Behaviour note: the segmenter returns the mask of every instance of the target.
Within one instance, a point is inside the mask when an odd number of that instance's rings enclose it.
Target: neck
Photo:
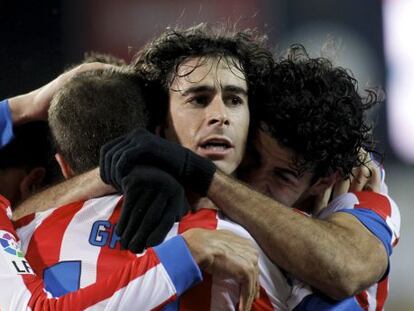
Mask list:
[[[214,203],[209,199],[206,197],[201,197],[198,195],[191,192],[187,194],[187,198],[192,211],[194,212],[200,209],[213,209],[217,210],[218,209]]]

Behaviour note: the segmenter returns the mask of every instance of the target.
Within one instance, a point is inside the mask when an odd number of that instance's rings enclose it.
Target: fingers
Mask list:
[[[151,232],[148,238],[146,243],[146,247],[150,247],[155,246],[161,243],[165,238],[169,231],[172,227],[174,225],[175,221],[179,221],[184,214],[186,214],[189,209],[188,203],[184,194],[171,197],[166,204],[166,206],[164,209],[164,214],[161,219],[158,226]]]
[[[316,214],[317,214],[323,209],[328,206],[333,190],[334,185],[331,185],[316,197],[314,207],[313,213]]]
[[[100,152],[100,171],[101,179],[106,183],[110,183],[111,179],[111,176],[108,176],[110,172],[111,164],[111,158],[112,152],[110,152],[111,149],[120,143],[124,140],[125,136],[121,136],[107,143],[101,147]]]
[[[333,188],[332,197],[332,199],[334,199],[339,196],[345,193],[349,192],[350,187],[351,183],[351,179],[349,178],[347,179],[342,179],[336,182]]]
[[[135,231],[128,245],[128,249],[134,252],[140,252],[146,247],[148,238],[155,229],[159,224],[164,211],[167,200],[163,195],[158,195],[160,194],[155,192],[151,202],[147,202],[147,206],[150,208],[146,208],[147,211],[140,221],[140,226],[133,228]],[[170,229],[174,222],[173,220],[169,222],[170,224]],[[168,233],[168,231],[164,234]]]
[[[371,177],[369,181],[366,185],[364,190],[371,191],[378,193],[382,192],[381,191],[381,185],[382,181],[381,170],[380,168],[375,162],[371,161],[370,164],[371,173]]]
[[[365,165],[361,165],[361,166],[354,168],[352,172],[353,172],[353,178],[350,186],[349,191],[353,192],[362,191],[369,180],[371,175],[370,169]]]
[[[145,213],[144,209],[147,208],[147,203],[153,201],[154,193],[146,191],[147,192],[137,191],[131,193],[130,198],[126,197],[125,206],[124,204],[125,210],[122,210],[120,219],[117,226],[121,235],[121,243],[124,248],[128,248],[131,240],[140,226],[142,221],[143,215]],[[129,196],[129,193],[125,194]]]
[[[256,297],[258,297],[258,283],[259,273],[257,263],[252,266],[244,270],[245,278],[244,282],[241,281],[239,311],[246,311],[250,310]]]

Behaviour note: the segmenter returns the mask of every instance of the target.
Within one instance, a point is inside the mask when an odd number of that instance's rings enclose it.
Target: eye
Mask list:
[[[284,173],[278,170],[274,170],[273,172],[273,176],[277,179],[285,183],[290,183],[292,182],[290,178]]]
[[[241,105],[245,102],[244,101],[240,96],[234,95],[230,95],[232,96],[229,96],[225,99],[227,104],[232,106],[236,106]]]
[[[195,106],[206,106],[209,102],[209,97],[206,95],[198,95],[191,97],[187,102]]]

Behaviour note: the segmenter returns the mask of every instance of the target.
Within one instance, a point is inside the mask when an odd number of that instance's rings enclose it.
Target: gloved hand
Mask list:
[[[121,181],[135,165],[146,165],[153,166],[165,171],[171,175],[186,187],[199,194],[205,196],[212,180],[216,167],[212,161],[198,155],[176,143],[168,141],[143,129],[137,129],[122,137],[116,139],[106,144],[101,148],[100,159],[100,172],[102,180],[120,190]]]
[[[171,176],[163,171],[154,167],[140,166],[136,166],[132,171],[123,178],[121,184],[121,189],[124,194],[124,201],[121,211],[121,215],[116,228],[117,233],[121,238],[121,245],[125,248],[135,253],[142,252],[144,248],[154,246],[161,243],[173,225],[175,221],[179,221],[189,210],[189,205],[187,201],[183,187]]]

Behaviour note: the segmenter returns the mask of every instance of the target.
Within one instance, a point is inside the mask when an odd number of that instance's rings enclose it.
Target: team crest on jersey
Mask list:
[[[5,231],[0,231],[0,251],[2,259],[3,259],[12,271],[18,274],[33,274],[33,271],[27,261],[25,260],[23,252],[19,249],[19,245],[15,239],[13,235]]]

